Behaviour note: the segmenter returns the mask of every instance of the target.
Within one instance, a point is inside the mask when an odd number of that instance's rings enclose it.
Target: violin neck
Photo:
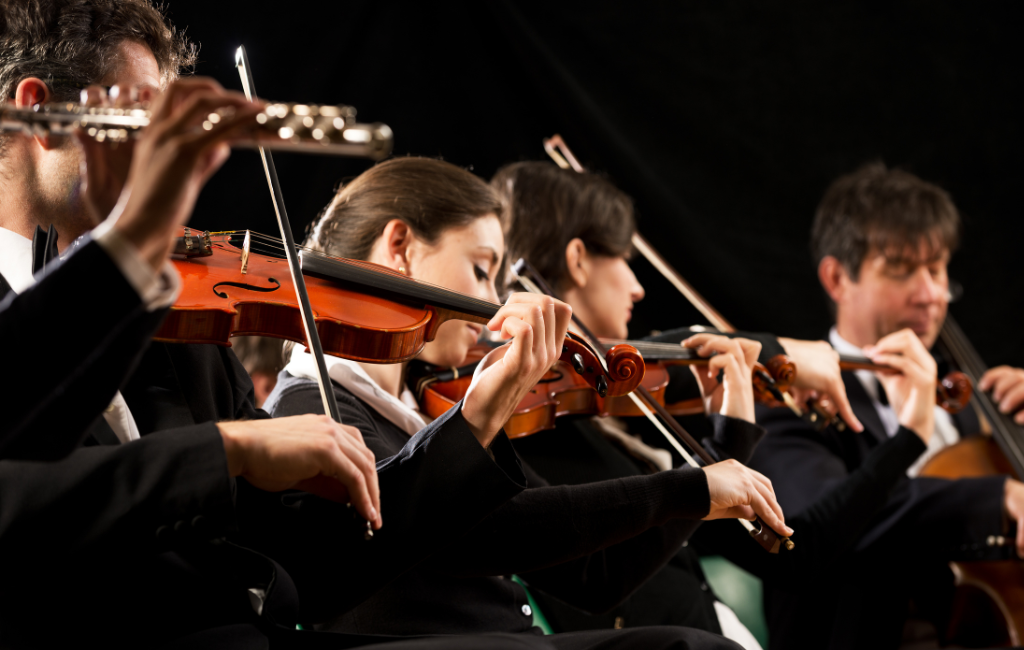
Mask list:
[[[303,273],[360,288],[373,289],[375,295],[416,306],[430,305],[439,310],[451,312],[449,316],[474,322],[486,323],[497,313],[501,305],[477,299],[440,287],[420,282],[399,273],[383,270],[367,263],[330,257],[303,250],[300,254]]]
[[[839,366],[843,370],[864,370],[877,371],[887,369],[886,366],[880,365],[873,362],[868,358],[864,356],[840,354]]]
[[[626,344],[635,347],[647,361],[668,361],[693,362],[706,361],[707,357],[701,357],[696,350],[689,348],[684,348],[677,344],[652,342],[640,340],[627,340],[607,339],[601,338],[601,342],[606,348],[619,344]]]

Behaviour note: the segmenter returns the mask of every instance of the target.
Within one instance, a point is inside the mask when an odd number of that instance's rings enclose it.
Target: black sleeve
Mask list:
[[[458,576],[485,576],[517,574],[560,599],[590,611],[604,611],[618,604],[657,570],[677,551],[711,506],[704,471],[687,467],[647,476],[636,476],[579,485],[549,486],[532,471],[527,472],[532,486],[487,517],[473,530],[430,561],[433,569]]]
[[[699,549],[722,555],[763,579],[771,580],[784,588],[794,588],[815,579],[832,563],[854,549],[877,512],[883,507],[896,485],[904,478],[907,469],[926,448],[919,437],[904,427],[893,437],[873,450],[858,468],[848,473],[846,479],[821,492],[803,508],[792,510],[784,506],[787,522],[796,532],[792,538],[797,547],[792,552],[783,550],[777,555],[767,554],[742,531],[723,522],[707,522],[694,536],[694,544]],[[780,482],[773,478],[773,486],[778,491]]]
[[[703,446],[713,458],[719,461],[730,459],[734,459],[744,464],[748,464],[758,443],[765,436],[765,430],[759,425],[737,418],[716,414],[712,414],[709,418],[713,428],[713,435],[701,440]]]
[[[767,333],[740,332],[726,333],[715,330],[687,328],[677,328],[644,338],[643,340],[655,342],[674,343],[679,343],[693,335],[701,333],[708,333],[721,334],[730,338],[745,338],[761,342],[762,348],[758,360],[763,364],[778,355],[785,354],[785,350],[779,342],[777,336]]]
[[[750,465],[770,478],[788,522],[795,532],[796,551],[765,559],[739,548],[731,559],[764,577],[776,577],[781,585],[799,583],[849,551],[869,551],[895,555],[912,552],[916,555],[950,559],[964,559],[963,551],[990,536],[1003,533],[1002,498],[1004,478],[966,479],[958,481],[906,477],[905,473],[926,447],[912,431],[901,427],[897,434],[871,450],[858,465],[849,468],[844,460],[844,450],[864,442],[852,436],[869,435],[831,429],[819,432],[784,409],[759,409],[759,418],[769,433],[755,453]]]
[[[496,437],[489,451],[482,448],[462,416],[460,403],[407,441],[396,453],[392,442],[384,438],[364,404],[336,390],[343,423],[360,429],[368,446],[377,454],[383,526],[370,541],[363,540],[361,529],[345,506],[303,493],[289,494],[270,507],[264,502],[246,513],[256,535],[249,543],[274,558],[290,573],[303,597],[304,619],[318,622],[348,610],[409,569],[462,535],[524,488],[527,481],[511,444],[503,434]],[[304,389],[289,391],[275,402],[274,416],[323,411],[316,385],[307,381]],[[240,492],[239,503],[242,508],[244,494]]]
[[[13,374],[5,386],[4,417],[0,422],[0,458],[52,460],[64,457],[80,444],[91,424],[98,418],[136,366],[149,341],[162,322],[167,310],[147,313],[137,293],[103,249],[91,241],[61,263],[49,266],[37,283],[19,295],[9,294],[0,305],[0,340],[7,342],[7,366]],[[75,409],[62,406],[69,395],[74,395]]]
[[[70,557],[88,558],[96,549],[119,549],[123,552],[160,551],[186,536],[202,535],[209,540],[235,528],[233,480],[229,477],[222,439],[214,424],[185,431],[168,430],[128,444],[82,448],[60,461],[49,463],[26,461],[0,461],[0,563],[20,563],[31,557],[66,560]]]

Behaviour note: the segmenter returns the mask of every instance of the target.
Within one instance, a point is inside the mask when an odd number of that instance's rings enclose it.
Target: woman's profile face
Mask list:
[[[568,282],[568,288],[563,291],[562,297],[573,309],[577,317],[581,319],[596,336],[615,339],[626,339],[628,335],[628,324],[631,319],[634,304],[644,298],[644,290],[631,270],[625,257],[586,254],[580,262],[584,272],[580,276],[582,284],[571,276]]]
[[[497,304],[496,279],[504,252],[504,239],[500,222],[496,215],[490,214],[475,219],[466,225],[450,228],[442,233],[435,243],[430,244],[417,240],[411,242],[407,253],[408,265],[407,270],[410,277]],[[428,363],[448,367],[462,365],[470,347],[474,345],[484,329],[484,325],[458,320],[450,320],[441,325],[434,340],[426,344],[418,358]]]

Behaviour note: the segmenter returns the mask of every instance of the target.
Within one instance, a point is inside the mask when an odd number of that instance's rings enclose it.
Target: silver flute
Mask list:
[[[256,116],[256,123],[250,139],[232,143],[233,147],[254,149],[260,146],[273,150],[357,157],[381,160],[391,153],[394,135],[388,126],[380,123],[366,124],[355,122],[355,108],[342,105],[312,105],[292,103],[272,103]],[[20,109],[8,103],[0,103],[0,131],[19,131],[29,135],[48,134],[68,135],[78,128],[98,141],[122,142],[134,137],[150,122],[150,111],[138,108],[89,107],[76,103],[53,103]],[[230,115],[231,109],[222,109],[207,116],[201,127],[207,130]]]

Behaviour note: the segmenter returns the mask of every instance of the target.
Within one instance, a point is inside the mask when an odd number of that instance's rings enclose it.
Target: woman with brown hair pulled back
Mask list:
[[[510,261],[525,258],[598,337],[626,339],[633,306],[645,293],[628,265],[635,222],[631,199],[601,176],[564,170],[545,162],[521,162],[502,167],[491,181],[501,199]],[[887,493],[920,452],[920,441],[911,433],[878,447],[867,468],[852,472],[844,483],[825,492],[812,506],[789,519],[798,533],[795,550],[770,556],[733,527],[715,523],[700,527],[693,544],[713,554],[721,554],[762,577],[770,576],[795,589],[839,559],[857,540],[857,532],[885,502]],[[516,451],[551,483],[570,484],[651,472],[654,459],[668,452],[646,448],[646,443],[660,447],[661,440],[640,417],[624,421],[583,417],[574,421],[560,418],[557,429],[515,441]],[[593,629],[608,625],[612,617],[625,626],[668,622],[721,632],[751,648],[757,643],[707,587],[695,549],[684,546],[657,576],[641,588],[624,605],[604,618],[584,616],[539,593],[538,598],[557,630]],[[783,351],[796,360],[801,388],[830,394],[851,426],[861,428],[849,408],[839,375],[838,356],[827,344],[756,335],[764,345],[763,360]],[[698,388],[709,415],[731,401],[728,373],[720,384],[713,374],[692,368],[698,387],[684,367],[671,368],[666,400],[672,402],[697,395]],[[734,430],[717,432],[703,444],[746,464],[765,430],[750,424],[757,432],[737,438]],[[742,344],[741,340],[683,329],[667,331],[652,339],[680,343],[707,353]]]
[[[515,573],[583,609],[597,612],[615,605],[659,568],[701,518],[752,516],[755,509],[771,526],[788,533],[769,486],[756,474],[734,462],[723,462],[701,470],[691,468],[577,486],[552,487],[524,464],[528,487],[461,539],[423,540],[440,548],[426,561],[353,609],[325,611],[315,590],[302,591],[303,605],[318,613],[311,621],[326,630],[349,633],[406,635],[492,633],[522,634],[523,643],[538,642],[525,590],[505,577]],[[331,256],[343,256],[381,264],[416,279],[497,303],[496,283],[506,255],[498,199],[486,183],[454,165],[432,159],[402,158],[380,163],[341,189],[314,227],[307,244]],[[485,358],[465,399],[436,421],[426,424],[404,382],[406,364],[374,365],[333,358],[327,361],[344,423],[358,428],[380,463],[428,433],[476,439],[465,445],[466,463],[487,451],[500,454],[512,449],[501,428],[520,400],[557,358],[558,343],[566,331],[571,310],[558,300],[530,294],[512,294],[488,327],[512,342]],[[542,642],[564,648],[673,647],[703,648],[736,647],[725,639],[693,630],[660,627],[637,630],[548,636]],[[297,345],[266,406],[277,416],[322,411],[308,355]],[[484,328],[451,320],[443,325],[418,358],[433,365],[460,366]],[[403,495],[380,487],[383,513],[403,509]],[[452,485],[453,490],[487,491],[488,485]],[[451,476],[437,475],[422,480],[452,482]],[[324,576],[324,589],[330,589],[330,576]]]

